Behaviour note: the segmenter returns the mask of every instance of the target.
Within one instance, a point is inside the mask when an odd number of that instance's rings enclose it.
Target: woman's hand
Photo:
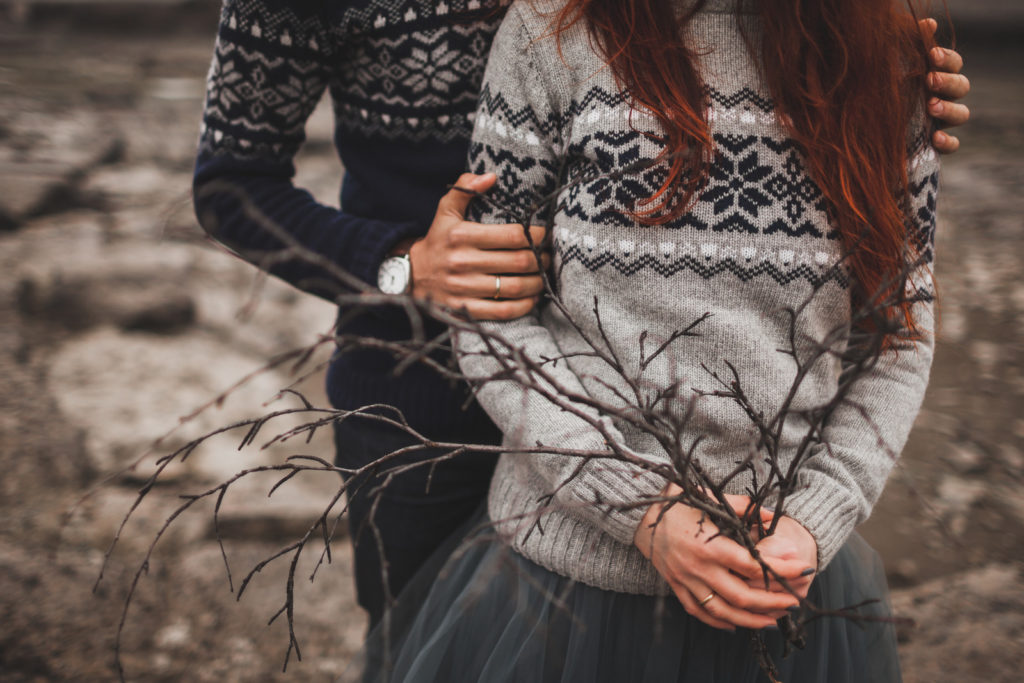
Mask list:
[[[697,509],[680,504],[669,506],[659,522],[658,517],[665,505],[657,504],[649,508],[634,537],[634,543],[662,575],[689,614],[712,627],[729,630],[739,627],[758,629],[772,626],[785,610],[798,604],[798,600],[788,593],[764,590],[762,569],[746,548],[723,536],[715,536],[718,528]],[[795,552],[792,557],[772,556],[771,566],[788,581],[797,581],[808,568],[808,563]],[[730,502],[741,514],[750,500],[744,496],[729,496]],[[682,491],[672,484],[665,493],[668,497]],[[786,546],[777,550],[784,555],[790,549]],[[768,550],[775,553],[775,546],[769,545]]]
[[[970,90],[970,83],[966,76],[962,75],[963,59],[957,51],[936,47],[929,52],[929,58],[934,70],[927,75],[927,86],[934,96],[929,101],[928,106],[929,114],[936,119],[941,127],[947,128],[959,126],[967,122],[970,116],[969,107],[955,101],[966,96]],[[933,145],[940,153],[953,153],[959,148],[959,139],[943,130],[937,130],[933,137]],[[921,31],[930,36],[934,34],[938,25],[935,19],[920,20]]]
[[[538,302],[543,286],[536,258],[527,241],[521,225],[486,225],[465,221],[464,215],[473,194],[452,189],[440,200],[434,220],[426,236],[413,244],[409,250],[413,280],[411,294],[454,309],[465,309],[477,320],[504,320],[526,315]],[[462,174],[456,186],[483,193],[493,186],[497,178],[493,173],[482,175]],[[529,230],[534,244],[542,244],[545,228],[535,226]],[[545,254],[542,261],[546,269],[550,258]]]
[[[797,561],[806,568],[800,576],[786,579],[789,588],[802,598],[806,597],[811,583],[817,570],[817,544],[810,532],[798,522],[789,517],[782,516],[778,521],[775,531],[772,535],[764,538],[757,543],[756,547],[762,560],[778,572],[778,567],[787,566],[793,561]],[[786,588],[772,578],[767,587],[769,591],[785,592]],[[752,587],[765,588],[763,577],[759,577],[751,583]]]

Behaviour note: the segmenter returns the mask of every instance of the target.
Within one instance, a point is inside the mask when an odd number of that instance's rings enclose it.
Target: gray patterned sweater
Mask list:
[[[613,181],[600,175],[658,155],[660,147],[642,132],[658,130],[654,119],[630,107],[580,25],[562,38],[563,61],[548,30],[549,18],[526,2],[515,2],[497,35],[485,77],[470,155],[471,171],[499,173],[499,203],[524,208],[555,188],[565,158],[568,178],[592,178],[561,193],[553,232],[558,292],[579,331],[553,305],[513,322],[487,324],[534,359],[565,358],[547,366],[561,388],[619,406],[630,392],[625,382],[591,351],[585,339],[600,340],[595,298],[609,349],[651,395],[677,381],[695,393],[720,389],[708,371],[727,372],[726,360],[734,364],[753,403],[769,417],[777,411],[797,372],[793,358],[779,351],[787,340],[787,309],[811,300],[800,318],[799,333],[816,339],[850,322],[850,283],[842,265],[839,238],[830,226],[821,192],[806,173],[799,151],[784,131],[739,32],[738,20],[757,38],[756,17],[735,15],[733,0],[711,0],[690,25],[688,38],[697,48],[710,103],[709,119],[717,152],[709,180],[689,212],[674,222],[655,227],[641,225],[624,213],[634,198],[649,196],[661,180],[656,169]],[[577,473],[579,461],[567,456],[509,454],[502,457],[492,483],[488,510],[517,551],[546,568],[592,586],[624,592],[654,594],[665,589],[655,570],[631,543],[644,509],[617,507],[660,492],[664,480],[637,467],[605,459],[592,460]],[[870,374],[856,384],[849,403],[833,413],[823,445],[805,465],[785,510],[816,538],[821,566],[826,565],[877,499],[920,406],[932,358],[931,305],[923,302],[917,315],[925,336],[913,349],[886,354]],[[474,333],[456,339],[462,370],[479,383],[479,401],[503,431],[508,448],[541,446],[607,450],[605,439],[586,421],[561,410],[513,380],[483,381],[499,370]],[[723,477],[749,449],[756,433],[742,410],[730,399],[697,398],[684,445],[703,435],[695,456],[712,476]],[[911,161],[912,197],[908,223],[930,261],[939,166],[934,150],[922,144]],[[841,366],[832,356],[816,364],[796,396],[795,412],[824,404],[835,392]],[[654,439],[619,420],[605,420],[614,439],[643,457],[664,462],[668,456]],[[677,340],[654,362],[642,368],[640,356],[707,312],[711,316],[697,327],[698,336]],[[793,417],[782,432],[783,452],[792,455],[805,428]],[[479,204],[476,219],[502,223],[513,217]],[[746,478],[730,483],[730,492],[742,493]],[[931,288],[926,273],[915,284]]]

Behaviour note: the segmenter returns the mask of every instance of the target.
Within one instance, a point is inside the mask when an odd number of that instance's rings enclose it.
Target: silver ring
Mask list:
[[[500,275],[495,277],[495,290],[492,298],[497,301],[500,297],[501,291],[501,279]]]
[[[703,599],[699,601],[698,605],[701,607],[705,606],[708,603],[717,595],[713,590],[708,596]]]

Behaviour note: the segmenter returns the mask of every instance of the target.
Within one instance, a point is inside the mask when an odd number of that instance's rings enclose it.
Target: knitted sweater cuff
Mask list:
[[[627,546],[633,545],[634,536],[649,506],[638,503],[644,499],[658,494],[665,486],[664,478],[640,467],[612,458],[591,460],[581,473],[580,480],[570,488],[573,503],[579,504],[584,510],[583,516],[593,517],[595,523],[614,539]]]
[[[372,287],[376,287],[379,268],[390,252],[403,240],[421,237],[425,232],[421,226],[415,222],[403,222],[367,221],[367,225],[358,232],[352,244],[346,245],[348,260],[340,254],[337,260],[343,263],[347,260],[352,274]]]
[[[859,506],[853,493],[822,473],[806,471],[802,474],[802,487],[786,499],[784,513],[805,527],[816,540],[819,571],[825,568],[852,533],[859,521]]]

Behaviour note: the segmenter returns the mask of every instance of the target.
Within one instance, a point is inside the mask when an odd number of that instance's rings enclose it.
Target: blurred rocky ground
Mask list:
[[[333,446],[326,431],[311,442],[237,451],[243,432],[204,444],[184,465],[170,468],[129,525],[95,596],[91,591],[116,528],[157,457],[206,432],[270,410],[300,405],[296,399],[274,397],[297,379],[285,368],[259,373],[225,400],[179,426],[179,421],[282,352],[310,344],[332,327],[332,306],[272,281],[255,280],[252,268],[208,242],[191,214],[190,181],[203,90],[218,9],[209,4],[139,10],[122,6],[37,8],[22,26],[0,24],[0,418],[0,681],[112,680],[114,639],[127,586],[159,526],[186,494],[198,492],[245,468],[275,462],[292,453],[330,454]],[[303,658],[280,675],[287,643],[284,619],[265,625],[285,601],[286,560],[265,568],[236,604],[213,533],[210,504],[179,519],[159,545],[126,623],[123,660],[129,680],[334,680],[360,643],[365,619],[354,603],[347,541],[342,538],[330,563],[308,582],[323,543],[315,543],[304,553],[297,575],[297,625]],[[274,478],[240,480],[223,501],[221,520],[236,589],[243,573],[310,526],[338,486],[334,476],[297,477],[267,499]],[[340,171],[330,152],[330,115],[322,110],[312,122],[301,182],[334,203]],[[326,405],[319,371],[297,386],[316,405]],[[312,372],[330,353],[325,347],[306,366]],[[294,420],[276,420],[263,433],[285,430]]]
[[[298,404],[275,394],[297,379],[284,368],[259,373],[226,400],[179,426],[178,422],[280,352],[310,343],[331,326],[332,307],[280,285],[255,279],[251,269],[204,239],[190,211],[190,170],[217,9],[208,3],[156,4],[143,10],[120,5],[36,5],[17,22],[0,18],[0,460],[0,681],[104,681],[113,677],[113,640],[127,586],[151,539],[185,493],[199,492],[243,468],[274,462],[291,453],[331,453],[326,432],[307,443],[237,451],[238,433],[210,442],[165,476],[130,522],[95,594],[91,592],[108,545],[155,459],[202,433],[264,411]],[[973,84],[973,122],[962,134],[964,150],[945,162],[937,268],[942,308],[941,335],[931,388],[904,458],[865,533],[886,559],[897,613],[916,619],[917,627],[900,630],[907,681],[1018,681],[1024,662],[1024,494],[1024,140],[1023,49],[1010,25],[975,9],[967,12],[959,40]],[[126,622],[123,658],[129,680],[334,681],[359,643],[365,620],[353,601],[349,552],[342,541],[314,582],[296,582],[302,660],[280,674],[287,642],[283,623],[264,626],[284,601],[285,565],[270,565],[237,603],[229,589],[208,506],[180,517],[159,544]],[[268,499],[269,480],[244,480],[224,500],[221,525],[235,578],[308,527],[337,485],[331,476],[296,478]],[[331,148],[331,113],[322,107],[311,122],[297,181],[326,203],[335,203],[340,170]],[[297,385],[317,405],[325,405],[319,373]],[[304,553],[298,577],[309,577],[320,548]]]

